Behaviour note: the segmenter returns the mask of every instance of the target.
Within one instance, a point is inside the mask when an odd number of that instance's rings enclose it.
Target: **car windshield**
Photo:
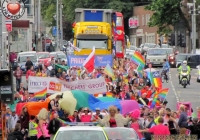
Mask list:
[[[177,55],[176,58],[177,61],[183,61],[187,59],[187,55]]]
[[[113,128],[104,128],[105,131],[109,139],[109,140],[113,139],[114,140],[114,139],[119,140],[137,140],[139,139],[135,131],[131,129],[114,128]]]
[[[154,48],[158,46],[155,44],[144,44],[145,47]]]
[[[39,59],[48,58],[50,58],[50,55],[47,53],[39,53],[37,54]]]
[[[18,60],[18,62],[26,62],[27,61],[27,57],[29,57],[32,62],[36,62],[37,60],[36,54],[25,54],[27,55],[23,54],[25,55],[19,55]]]
[[[165,52],[168,54],[173,54],[173,49],[163,49],[167,51]]]
[[[58,133],[55,139],[53,140],[106,140],[106,138],[103,132],[102,131],[92,130],[70,130],[68,131],[62,131],[58,132]]]
[[[169,45],[167,44],[162,44],[162,48],[169,48]]]
[[[58,54],[58,58],[62,59],[66,59],[66,55],[64,54]]]
[[[148,51],[148,55],[166,55],[167,54],[165,49],[149,49]]]
[[[108,44],[107,41],[108,40],[78,40],[77,43],[77,47],[81,49],[92,49],[93,47],[94,46],[96,47],[94,48],[103,49],[107,49]]]
[[[54,53],[50,53],[50,56],[56,58],[56,54]]]
[[[130,50],[136,50],[136,47],[132,47],[134,46],[130,47]]]

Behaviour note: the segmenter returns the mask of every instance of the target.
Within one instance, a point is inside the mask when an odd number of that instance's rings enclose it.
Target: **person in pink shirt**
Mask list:
[[[168,126],[163,125],[164,121],[164,120],[161,116],[158,120],[158,125],[156,125],[152,127],[149,129],[139,130],[139,132],[148,132],[153,134],[154,135],[159,135],[157,136],[162,135],[170,135],[170,132]]]
[[[91,122],[92,116],[92,112],[90,113],[89,114],[90,110],[88,108],[84,108],[84,112],[85,113],[81,114],[81,122]]]
[[[131,113],[130,117],[131,115],[131,121],[130,128],[134,129],[138,135],[141,140],[143,138],[142,133],[138,131],[140,129],[140,125],[138,121],[138,120],[140,116],[140,111],[139,110],[135,110]]]

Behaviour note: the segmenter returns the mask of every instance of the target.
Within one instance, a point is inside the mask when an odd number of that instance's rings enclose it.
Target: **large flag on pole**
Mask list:
[[[92,51],[88,57],[86,59],[83,64],[83,66],[89,71],[87,72],[91,72],[89,73],[93,72],[94,68],[94,65],[95,61],[94,63],[95,59],[95,46],[94,46]]]

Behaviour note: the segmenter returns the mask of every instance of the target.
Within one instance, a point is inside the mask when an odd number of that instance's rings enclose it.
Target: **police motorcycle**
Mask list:
[[[180,78],[181,84],[185,89],[188,84],[189,80],[189,76],[190,74],[187,68],[188,67],[183,67],[180,71]]]

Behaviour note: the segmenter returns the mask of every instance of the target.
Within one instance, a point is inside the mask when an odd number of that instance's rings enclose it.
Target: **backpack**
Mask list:
[[[198,122],[196,125],[195,123],[193,127],[195,132],[200,132],[200,124]]]
[[[12,133],[11,132],[8,136],[7,140],[17,140],[17,137]]]

